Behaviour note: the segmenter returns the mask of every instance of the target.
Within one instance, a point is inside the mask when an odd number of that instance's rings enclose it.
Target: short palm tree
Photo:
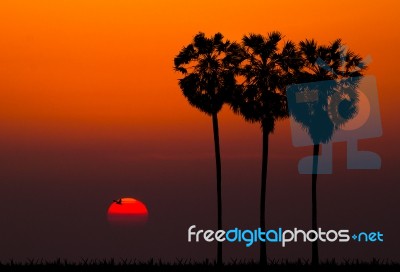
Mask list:
[[[282,49],[278,48],[283,36],[278,32],[273,32],[265,36],[254,34],[245,35],[242,40],[242,44],[245,54],[245,59],[242,63],[240,73],[241,84],[236,87],[230,102],[233,111],[242,115],[245,120],[254,123],[260,123],[262,131],[262,161],[259,222],[261,229],[265,231],[266,225],[266,191],[268,163],[269,135],[274,132],[275,122],[288,117],[287,102],[285,94],[285,89],[286,85],[291,84],[301,65],[300,57],[294,43],[290,41],[284,43]],[[260,240],[260,264],[265,266],[267,262],[266,247],[266,243]]]
[[[215,151],[217,190],[217,200],[218,230],[222,230],[222,212],[221,163],[219,137],[218,114],[223,106],[232,94],[232,90],[235,83],[235,74],[238,70],[237,67],[241,61],[240,54],[240,46],[236,43],[225,40],[221,33],[217,33],[209,38],[206,37],[204,33],[198,33],[190,44],[184,47],[174,59],[174,66],[175,70],[183,74],[183,78],[179,79],[179,85],[184,95],[190,104],[208,115],[212,117]],[[222,266],[222,243],[218,241],[217,252],[217,264]]]
[[[317,216],[317,187],[318,165],[318,157],[321,143],[327,143],[332,139],[334,132],[355,116],[358,110],[358,100],[357,87],[363,72],[366,68],[359,56],[350,51],[345,50],[341,40],[337,39],[327,46],[318,45],[314,40],[306,40],[300,42],[300,51],[303,62],[303,67],[301,72],[297,74],[296,83],[301,83],[295,92],[288,92],[288,98],[291,102],[296,100],[295,96],[302,92],[307,101],[290,105],[289,110],[291,115],[310,136],[313,142],[312,188],[312,229],[318,231]],[[318,240],[312,243],[312,264],[316,265],[319,263]],[[307,98],[307,93],[310,94],[315,93]]]

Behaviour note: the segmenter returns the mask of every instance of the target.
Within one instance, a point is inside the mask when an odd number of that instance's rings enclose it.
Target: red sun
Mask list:
[[[148,211],[145,205],[140,201],[133,198],[121,198],[115,201],[109,206],[107,214],[108,220],[111,224],[116,225],[140,225],[146,223],[148,219]]]

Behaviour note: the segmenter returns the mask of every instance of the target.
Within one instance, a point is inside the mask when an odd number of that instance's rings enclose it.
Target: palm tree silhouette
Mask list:
[[[241,84],[236,86],[230,104],[234,112],[243,116],[245,120],[254,123],[260,123],[262,131],[262,161],[259,222],[261,230],[265,231],[266,225],[266,191],[268,164],[269,135],[274,132],[275,122],[288,117],[287,104],[285,93],[285,89],[286,85],[291,84],[301,65],[301,59],[294,43],[290,41],[284,43],[282,50],[279,50],[279,46],[282,36],[280,32],[272,32],[265,36],[254,34],[245,35],[242,40],[242,45],[244,49],[244,55],[245,59],[242,63],[240,72]],[[266,242],[260,241],[260,264],[265,266],[267,262],[266,247]]]
[[[235,74],[241,61],[240,54],[240,46],[236,43],[225,40],[221,33],[217,33],[209,38],[206,37],[204,33],[198,33],[194,38],[192,43],[184,47],[174,59],[174,69],[185,76],[179,80],[179,85],[184,95],[190,104],[208,115],[212,117],[215,151],[217,186],[217,200],[218,230],[222,230],[222,201],[221,178],[221,163],[219,137],[218,114],[222,107],[227,101],[232,94],[232,90],[235,83]],[[217,264],[222,266],[222,243],[218,241],[217,252]]]
[[[362,61],[361,57],[352,52],[345,49],[340,39],[337,39],[327,46],[318,45],[316,41],[312,40],[300,41],[300,50],[303,61],[303,68],[301,72],[297,74],[296,82],[306,84],[298,84],[295,92],[287,92],[289,101],[296,101],[296,95],[302,94],[304,101],[301,103],[291,104],[289,110],[291,115],[311,137],[313,144],[312,181],[312,229],[318,231],[317,216],[317,192],[318,158],[321,143],[328,143],[332,138],[335,132],[358,113],[358,97],[357,88],[363,72],[366,68]],[[316,265],[319,263],[318,240],[312,243],[312,264]]]

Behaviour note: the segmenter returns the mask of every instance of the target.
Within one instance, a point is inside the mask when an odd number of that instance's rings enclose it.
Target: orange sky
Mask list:
[[[237,40],[244,34],[250,32],[266,33],[275,30],[283,32],[287,39],[298,41],[305,38],[314,38],[323,43],[339,37],[355,51],[363,56],[371,55],[373,59],[368,73],[377,76],[381,107],[384,120],[398,108],[395,102],[400,98],[397,68],[400,54],[398,49],[400,45],[398,12],[400,5],[397,1],[337,1],[324,3],[320,1],[200,1],[62,0],[58,1],[48,0],[2,0],[0,4],[0,129],[3,135],[55,138],[60,137],[74,137],[78,139],[92,135],[116,138],[131,138],[132,134],[124,136],[124,132],[128,131],[136,135],[137,139],[157,139],[160,133],[179,134],[189,129],[192,136],[211,129],[211,121],[189,105],[181,94],[177,84],[178,75],[172,70],[173,58],[183,45],[187,44],[199,30],[211,35],[218,31],[230,39]],[[224,110],[220,118],[229,132],[237,129],[243,124],[235,124],[241,120]]]

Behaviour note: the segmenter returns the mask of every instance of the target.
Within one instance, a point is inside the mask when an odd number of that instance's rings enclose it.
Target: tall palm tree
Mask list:
[[[284,43],[282,49],[278,48],[283,36],[278,32],[272,32],[265,36],[254,34],[245,35],[242,40],[245,60],[242,62],[240,74],[241,83],[236,87],[230,102],[233,111],[243,116],[245,120],[254,123],[260,123],[262,131],[262,161],[259,222],[261,230],[265,231],[266,225],[266,191],[268,163],[269,135],[274,132],[275,122],[288,117],[287,104],[285,93],[285,86],[291,83],[301,64],[299,54],[294,43],[290,41]],[[265,266],[267,262],[266,247],[266,243],[260,240],[260,264]]]
[[[291,103],[289,109],[290,113],[301,126],[310,136],[313,142],[312,185],[312,229],[318,231],[317,216],[317,187],[318,165],[318,157],[321,143],[327,143],[332,139],[334,132],[355,116],[358,110],[358,97],[357,88],[363,72],[366,68],[362,61],[361,57],[350,51],[345,50],[341,40],[337,39],[327,46],[319,45],[313,40],[300,41],[300,51],[303,62],[303,69],[297,74],[296,83],[305,83],[297,85],[295,91],[287,93],[289,101],[296,101],[295,96],[302,92],[306,101],[302,103]],[[319,263],[318,240],[312,243],[312,264],[316,265]],[[310,94],[307,99],[307,93]]]
[[[218,230],[222,230],[222,199],[221,176],[221,164],[219,135],[218,114],[224,104],[232,94],[232,88],[235,84],[235,74],[238,70],[237,67],[241,61],[240,46],[236,43],[225,40],[221,33],[217,33],[209,38],[206,37],[204,33],[198,33],[190,44],[184,47],[174,59],[174,66],[175,70],[183,74],[183,78],[179,79],[179,85],[184,95],[190,104],[208,115],[212,117],[215,152],[217,195],[217,200]],[[217,264],[222,266],[222,243],[218,241],[217,252]]]

